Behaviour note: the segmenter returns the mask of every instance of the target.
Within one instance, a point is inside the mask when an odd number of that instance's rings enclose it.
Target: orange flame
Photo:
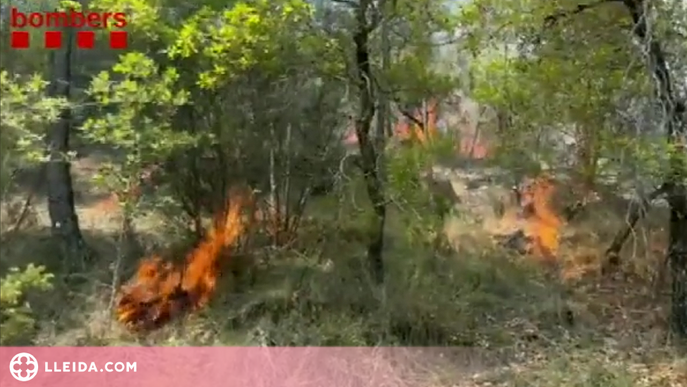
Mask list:
[[[458,152],[461,156],[473,159],[481,160],[487,158],[489,155],[489,151],[487,146],[479,133],[477,133],[477,138],[471,138],[467,141],[461,141],[458,148]]]
[[[523,231],[531,242],[529,249],[531,254],[547,263],[555,263],[558,250],[560,233],[563,223],[561,219],[551,207],[551,202],[555,189],[553,180],[548,175],[543,175],[526,184],[521,194],[521,204],[525,221],[525,226]]]
[[[437,101],[433,99],[427,103],[425,107],[417,108],[412,112],[413,118],[418,122],[425,123],[426,127],[425,131],[419,124],[411,122],[411,120],[405,117],[395,125],[394,132],[397,137],[403,141],[416,141],[422,145],[426,145],[428,141],[430,141],[438,135],[436,126],[437,122],[437,112],[438,106]]]
[[[219,262],[224,249],[237,241],[244,230],[241,214],[241,210],[245,202],[245,196],[231,195],[232,198],[224,216],[215,222],[215,226],[201,243],[186,256],[186,266],[177,266],[169,262],[165,262],[157,255],[143,261],[140,265],[135,277],[121,288],[116,312],[118,320],[134,330],[157,328],[186,310],[196,310],[206,305],[214,292],[219,272]]]

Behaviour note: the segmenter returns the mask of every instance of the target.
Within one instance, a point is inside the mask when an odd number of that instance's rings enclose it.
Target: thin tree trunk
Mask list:
[[[87,249],[79,226],[79,222],[75,210],[73,186],[70,170],[71,164],[67,157],[71,125],[71,108],[67,107],[61,112],[59,121],[54,124],[47,137],[47,143],[49,160],[46,166],[46,178],[48,186],[48,207],[53,237],[57,238],[62,248],[63,258],[67,267],[73,267],[79,260],[82,265],[88,257]],[[70,85],[72,80],[71,61],[73,41],[73,30],[69,28],[64,31],[67,38],[65,47],[52,55],[52,69],[53,73],[50,93],[54,96],[59,96],[70,99]]]
[[[393,136],[393,132],[391,108],[389,94],[380,89],[378,93],[379,99],[379,105],[377,134],[378,146],[384,146],[387,137],[390,138]],[[388,21],[386,17],[386,11],[383,7],[387,5],[383,0],[380,5],[380,11],[382,12],[381,27],[381,43],[382,59],[381,63],[383,76],[386,77],[390,68],[392,59],[391,56],[391,49],[390,30]],[[374,83],[379,86],[379,82]]]
[[[278,246],[279,242],[278,237],[280,229],[279,217],[280,215],[280,202],[279,197],[276,166],[276,155],[278,143],[273,123],[270,123],[270,143],[273,145],[270,147],[269,162],[269,182],[270,186],[269,203],[266,213],[263,214],[268,228],[272,233],[272,247]]]
[[[668,188],[668,201],[670,210],[669,241],[667,259],[670,263],[672,278],[672,302],[671,319],[674,332],[683,338],[687,338],[687,171],[687,167],[684,162],[687,143],[687,125],[683,118],[686,112],[686,100],[676,97],[673,82],[660,41],[651,34],[647,21],[646,9],[648,6],[644,0],[622,0],[628,10],[634,25],[632,30],[635,36],[645,45],[649,69],[656,82],[656,92],[661,105],[666,127],[667,142],[671,149],[669,156],[670,164],[665,184]]]
[[[279,232],[281,235],[280,244],[289,243],[292,237],[291,230],[291,224],[299,214],[295,214],[290,211],[291,207],[291,196],[292,190],[291,183],[292,154],[291,150],[292,128],[291,124],[287,124],[285,138],[281,147],[283,157],[285,158],[284,167],[281,173],[281,177],[283,182],[283,205],[279,210],[283,212],[281,216],[282,221],[279,225]]]
[[[683,171],[683,176],[675,175],[671,177],[673,188],[668,196],[668,201],[670,205],[669,238],[669,246],[667,259],[670,263],[672,278],[672,320],[673,330],[680,336],[687,339],[687,191],[684,181],[685,177]],[[677,184],[678,179],[682,180],[682,184]],[[684,171],[685,167],[683,162],[682,170]]]
[[[384,240],[384,232],[386,217],[386,205],[379,159],[384,151],[383,144],[385,140],[377,135],[374,141],[370,137],[371,124],[375,114],[375,89],[370,60],[370,35],[376,26],[368,21],[368,15],[372,9],[372,0],[361,0],[355,9],[357,26],[353,38],[355,46],[355,65],[359,98],[358,109],[355,125],[361,155],[360,164],[365,180],[368,195],[372,203],[374,215],[370,230],[370,240],[367,253],[372,279],[377,284],[383,283],[385,274],[383,258]]]
[[[607,273],[612,269],[620,265],[620,252],[630,234],[634,228],[637,222],[645,216],[647,212],[651,202],[667,192],[667,186],[661,186],[646,197],[639,198],[639,200],[631,202],[628,210],[625,227],[618,231],[605,253],[606,262],[604,263],[603,272]]]

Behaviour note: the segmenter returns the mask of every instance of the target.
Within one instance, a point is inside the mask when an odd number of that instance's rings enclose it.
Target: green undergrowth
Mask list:
[[[207,344],[278,345],[365,345],[472,346],[509,345],[513,339],[512,333],[502,329],[504,323],[519,316],[550,316],[546,320],[555,321],[558,295],[554,287],[529,267],[511,259],[502,252],[494,250],[482,256],[441,255],[428,249],[404,242],[401,236],[386,238],[389,249],[386,254],[387,281],[383,289],[373,286],[368,279],[363,245],[353,224],[345,224],[334,231],[339,237],[330,239],[318,249],[310,248],[308,252],[284,251],[271,255],[269,264],[257,275],[258,283],[240,293],[220,291],[214,303],[203,315],[193,316],[181,333],[188,343]],[[171,329],[173,338],[181,332],[177,328]],[[237,337],[236,331],[245,333]]]
[[[485,371],[471,385],[609,387],[640,386],[671,386],[670,379],[685,365],[665,348],[643,348],[639,356],[624,356],[625,351],[640,352],[636,349],[613,349],[600,320],[583,316],[592,306],[584,306],[572,325],[563,317],[570,303],[569,290],[554,282],[539,269],[507,251],[478,240],[463,242],[480,244],[457,252],[440,248],[407,234],[407,217],[394,208],[390,209],[386,239],[386,283],[382,289],[368,279],[365,257],[369,216],[363,194],[357,203],[350,198],[328,197],[313,203],[303,223],[297,243],[288,249],[258,248],[250,252],[262,262],[252,286],[229,276],[223,277],[212,304],[200,312],[179,319],[157,331],[143,335],[132,334],[115,322],[110,312],[114,252],[113,237],[87,234],[87,240],[101,252],[100,264],[78,273],[62,273],[45,238],[27,237],[2,247],[11,257],[3,260],[2,276],[10,266],[20,266],[29,257],[52,273],[50,292],[41,291],[41,287],[24,287],[31,309],[22,309],[30,328],[14,340],[3,338],[3,344],[129,346],[148,345],[171,346],[209,345],[328,346],[430,346],[463,347],[487,352],[491,356],[508,359],[515,366]],[[169,246],[183,237],[177,230],[156,233],[150,246]],[[129,257],[123,262],[122,279],[130,274],[140,257]]]
[[[78,276],[91,280],[75,281],[58,272],[59,265],[47,265],[55,275],[53,292],[42,297],[53,301],[38,304],[37,323],[42,329],[36,339],[42,344],[118,344],[152,340],[159,345],[178,342],[185,344],[304,345],[370,345],[471,346],[506,345],[514,339],[509,332],[501,328],[506,321],[521,316],[548,316],[547,320],[555,321],[558,293],[536,270],[509,257],[504,251],[486,248],[481,256],[458,255],[454,253],[434,251],[428,246],[408,241],[406,236],[395,231],[396,214],[391,214],[385,259],[388,280],[383,288],[372,285],[368,278],[365,257],[365,217],[353,216],[342,218],[333,226],[329,220],[310,220],[303,228],[302,243],[291,249],[255,251],[268,263],[259,268],[254,286],[238,286],[232,277],[223,278],[213,303],[200,314],[188,317],[146,337],[135,337],[123,331],[107,312],[112,292],[107,272],[112,266],[100,266]],[[174,240],[174,235],[166,235],[163,240]],[[133,266],[135,259],[125,265]]]

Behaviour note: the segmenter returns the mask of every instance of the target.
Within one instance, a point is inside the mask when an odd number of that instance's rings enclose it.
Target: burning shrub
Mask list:
[[[227,256],[223,252],[227,247],[235,243],[244,230],[244,224],[241,217],[241,211],[246,199],[243,195],[229,195],[232,199],[224,212],[215,222],[215,227],[209,231],[199,245],[187,254],[185,264],[179,265],[164,261],[157,256],[146,259],[141,263],[135,276],[121,289],[117,307],[117,319],[132,329],[141,330],[153,329],[162,325],[187,310],[196,310],[206,305],[214,292],[219,274],[221,258]]]

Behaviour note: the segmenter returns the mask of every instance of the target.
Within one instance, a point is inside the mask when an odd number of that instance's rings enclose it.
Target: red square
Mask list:
[[[92,49],[94,46],[94,38],[95,34],[94,31],[77,31],[77,47],[81,49]]]
[[[15,49],[24,49],[29,48],[30,42],[30,36],[28,31],[11,31],[11,47]]]
[[[127,48],[128,43],[127,31],[110,31],[110,47],[113,49],[123,49]]]
[[[62,31],[46,31],[44,34],[44,44],[46,49],[57,49],[61,48],[62,44]]]

